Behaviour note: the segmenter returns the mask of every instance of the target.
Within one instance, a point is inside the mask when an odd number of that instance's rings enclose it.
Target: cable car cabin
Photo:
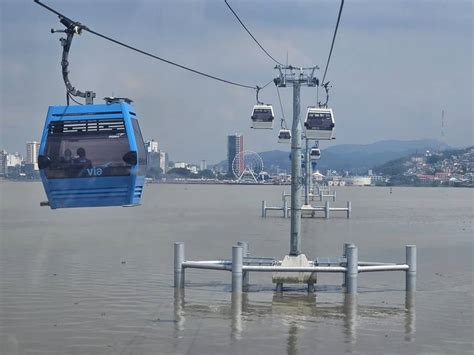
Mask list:
[[[286,129],[281,129],[279,132],[278,138],[278,142],[281,143],[290,143],[291,139],[291,131]]]
[[[253,111],[251,116],[252,124],[251,128],[258,129],[272,129],[273,127],[274,116],[273,109],[271,105],[260,104],[258,105],[254,105]]]
[[[59,208],[138,205],[143,191],[146,165],[146,154],[144,144],[136,114],[128,99],[122,100],[113,99],[107,104],[72,106],[50,106],[48,112],[40,146],[38,161],[41,177],[47,196],[49,205],[53,209]]]
[[[332,109],[328,108],[319,108],[309,107],[307,113],[304,125],[305,127],[305,134],[307,139],[324,140],[329,140],[333,139],[335,123]]]
[[[316,160],[320,159],[321,155],[320,149],[316,148],[312,148],[310,151],[310,159],[312,160]]]

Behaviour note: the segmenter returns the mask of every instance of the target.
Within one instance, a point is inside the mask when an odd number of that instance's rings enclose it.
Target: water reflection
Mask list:
[[[342,332],[346,342],[351,347],[357,343],[357,331],[366,320],[394,317],[404,315],[405,340],[411,342],[415,339],[416,324],[415,293],[407,293],[405,300],[405,309],[397,307],[360,306],[356,295],[343,294],[343,304],[329,304],[317,305],[315,294],[304,294],[274,293],[271,304],[250,304],[248,293],[231,293],[231,304],[225,303],[221,305],[186,304],[184,297],[184,290],[176,290],[174,303],[175,323],[175,338],[179,337],[185,328],[186,318],[200,317],[213,313],[217,313],[230,320],[230,336],[232,340],[242,340],[245,329],[245,317],[252,320],[257,317],[266,317],[270,314],[277,315],[288,329],[287,346],[287,354],[292,355],[299,355],[298,338],[298,332],[308,326],[315,321],[320,322],[326,319],[342,320]]]
[[[248,293],[232,293],[231,300],[231,312],[232,316],[231,327],[231,338],[237,340],[241,339],[243,327],[242,322],[242,313],[247,311],[248,303]]]
[[[295,355],[299,354],[298,339],[298,332],[300,328],[303,328],[303,322],[313,317],[316,310],[316,297],[313,293],[305,294],[284,294],[280,292],[276,292],[273,296],[272,303],[272,313],[279,315],[288,326],[287,349],[287,355]]]
[[[186,319],[185,318],[185,304],[184,289],[175,289],[174,298],[174,304],[175,326],[175,338],[176,338],[180,337],[178,333],[183,331]]]
[[[415,292],[407,292],[405,299],[405,340],[409,342],[413,342],[415,340],[416,324],[415,300]]]
[[[344,332],[346,336],[346,343],[355,344],[357,339],[357,295],[351,295],[346,293],[344,296],[344,305],[343,310],[345,317],[344,328],[345,326]]]
[[[287,354],[290,355],[296,355],[299,353],[298,348],[298,336],[297,338],[298,330],[298,326],[296,322],[291,322],[289,328],[289,333],[287,343]]]

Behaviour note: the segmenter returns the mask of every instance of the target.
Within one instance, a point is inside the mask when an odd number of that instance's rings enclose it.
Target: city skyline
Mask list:
[[[468,1],[431,1],[428,6],[422,2],[398,1],[384,2],[364,0],[346,3],[327,79],[331,81],[330,102],[336,118],[336,142],[324,143],[322,148],[331,144],[367,143],[388,139],[440,138],[441,134],[441,111],[445,110],[444,126],[445,142],[452,146],[472,145],[472,19],[472,3]],[[256,151],[279,149],[277,141],[278,127],[269,132],[255,132],[250,129],[250,113],[255,100],[255,91],[230,86],[181,71],[111,44],[86,32],[74,39],[70,57],[70,77],[73,85],[82,90],[92,89],[97,92],[97,103],[105,96],[127,96],[134,100],[145,140],[159,136],[162,147],[178,160],[219,162],[223,157],[221,151],[228,133],[238,131],[245,135],[247,148]],[[222,2],[201,1],[183,2],[166,1],[158,3],[139,1],[132,4],[116,0],[112,12],[108,2],[94,2],[94,13],[77,3],[49,0],[48,4],[94,29],[167,58],[206,72],[251,85],[262,85],[277,75],[272,63],[248,37]],[[60,70],[60,34],[49,34],[49,28],[61,28],[57,18],[32,2],[26,1],[2,1],[2,18],[1,125],[0,146],[19,152],[24,141],[39,139],[48,105],[65,104],[64,86]],[[274,56],[295,65],[325,65],[338,9],[338,2],[245,2],[235,1],[232,5],[257,37]],[[262,101],[273,104],[277,124],[281,116],[275,86],[271,84],[259,94]],[[302,115],[307,105],[316,104],[316,90],[304,89],[302,93]],[[292,110],[290,89],[281,91],[287,123],[291,118]],[[180,20],[184,12],[190,19],[185,22]],[[18,36],[25,31],[29,36]]]

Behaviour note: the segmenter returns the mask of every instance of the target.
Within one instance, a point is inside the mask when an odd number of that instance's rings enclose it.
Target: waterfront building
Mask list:
[[[322,174],[321,174],[319,170],[315,170],[317,171],[312,174],[312,176],[314,181],[318,182],[322,182],[324,180],[325,176]]]
[[[370,186],[372,182],[372,180],[370,176],[349,176],[344,179],[345,185],[352,186]],[[342,186],[340,183],[339,186]]]
[[[188,164],[187,169],[190,170],[192,174],[196,174],[198,173],[198,169],[197,166],[193,165],[189,165]]]
[[[160,157],[160,168],[162,169],[163,173],[163,174],[167,173],[168,169],[168,153],[167,153],[163,151],[159,151]]]
[[[444,181],[448,181],[451,176],[451,174],[447,172],[436,172],[435,175],[435,179],[437,180]]]
[[[175,162],[174,167],[175,168],[185,168],[187,167],[187,163],[183,162]]]
[[[146,150],[148,153],[159,153],[159,151],[158,142],[152,139],[151,141],[147,141],[145,144]]]
[[[31,166],[32,166],[32,170],[38,170],[38,158],[40,143],[35,141],[31,141],[26,143],[26,155],[25,164]]]
[[[7,158],[8,154],[6,150],[0,150],[0,177],[5,177],[7,174]]]
[[[207,164],[206,160],[202,160],[200,164],[200,170],[202,171],[207,169]]]
[[[384,183],[386,179],[385,178],[384,176],[378,175],[374,175],[370,176],[371,180],[371,184],[374,185]]]
[[[239,153],[243,153],[243,135],[241,134],[228,135],[227,155],[228,165],[228,170],[227,168],[228,175],[233,175],[232,163],[234,159]],[[241,160],[237,162],[237,172],[240,176],[244,169],[244,164],[243,159],[239,159]],[[240,154],[241,158],[244,154]]]
[[[17,152],[13,153],[11,153],[7,154],[6,163],[6,170],[5,174],[10,178],[18,177],[20,176],[22,171],[23,157]]]
[[[160,154],[159,152],[155,152],[147,151],[147,169],[148,175],[156,175],[161,167],[160,166]]]

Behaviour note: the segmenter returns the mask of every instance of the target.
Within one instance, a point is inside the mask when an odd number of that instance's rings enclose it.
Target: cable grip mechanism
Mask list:
[[[263,105],[263,102],[259,101],[259,92],[262,88],[257,85],[256,88],[256,97],[257,105]]]
[[[66,38],[60,38],[60,42],[63,49],[61,64],[62,69],[62,73],[63,79],[66,87],[67,93],[68,103],[69,105],[69,95],[77,96],[84,98],[86,104],[93,104],[93,101],[96,95],[93,91],[87,91],[83,92],[74,88],[69,79],[69,63],[68,58],[70,49],[74,35],[76,34],[80,35],[84,26],[78,22],[74,22],[60,16],[60,22],[67,28],[64,30],[59,30],[51,29],[51,33],[64,33],[67,35]]]

